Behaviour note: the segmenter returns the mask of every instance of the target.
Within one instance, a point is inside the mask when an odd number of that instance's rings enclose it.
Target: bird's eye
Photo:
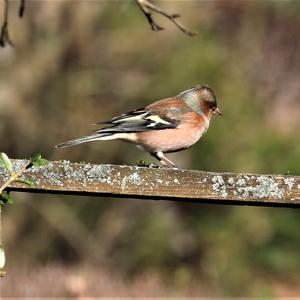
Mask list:
[[[216,108],[216,103],[214,102],[208,102],[208,107],[213,110],[214,109]]]

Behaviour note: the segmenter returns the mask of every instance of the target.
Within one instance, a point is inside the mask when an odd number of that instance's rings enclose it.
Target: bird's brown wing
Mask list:
[[[122,114],[113,118],[109,121],[103,122],[99,122],[99,124],[106,124],[110,126],[96,130],[96,132],[101,133],[113,133],[120,132],[118,133],[141,132],[166,129],[175,128],[179,125],[178,124],[177,120],[172,118],[168,115],[167,111],[164,106],[160,111],[158,107],[154,107],[148,106],[149,107],[139,109]]]

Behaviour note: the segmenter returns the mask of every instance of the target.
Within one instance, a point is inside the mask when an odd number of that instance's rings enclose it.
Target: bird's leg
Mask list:
[[[158,152],[154,153],[151,153],[151,155],[160,161],[163,166],[168,167],[174,168],[178,168],[173,162],[166,157],[164,156],[163,152]]]

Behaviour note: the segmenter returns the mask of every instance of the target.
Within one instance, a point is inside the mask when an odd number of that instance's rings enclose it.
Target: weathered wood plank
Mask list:
[[[32,168],[26,171],[23,177],[37,181],[37,186],[33,187],[20,183],[13,183],[8,189],[14,191],[72,194],[87,194],[103,196],[152,199],[186,201],[247,205],[281,206],[294,207],[300,206],[300,176],[265,175],[223,173],[214,173],[189,170],[175,170],[163,168],[159,169],[128,166],[82,164],[63,161],[51,162],[46,166],[39,168]],[[0,165],[0,187],[9,177],[4,168]],[[19,169],[28,161],[22,160],[12,160],[15,171]]]

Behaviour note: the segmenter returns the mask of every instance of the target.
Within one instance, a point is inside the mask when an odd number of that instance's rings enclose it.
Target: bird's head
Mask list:
[[[212,115],[210,114],[221,115],[223,114],[221,112],[217,105],[217,100],[215,95],[212,89],[209,87],[205,85],[198,85],[194,87],[181,93],[179,96],[184,99],[188,106],[192,108],[193,110],[197,112]]]

